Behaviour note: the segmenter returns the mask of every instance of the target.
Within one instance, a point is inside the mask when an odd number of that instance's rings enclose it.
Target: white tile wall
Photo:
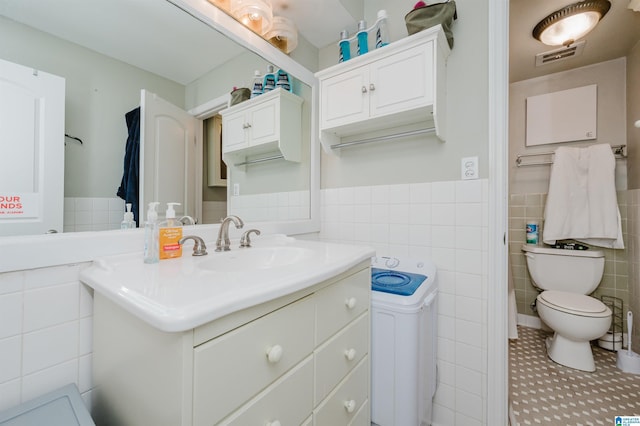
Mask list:
[[[63,226],[64,232],[96,231],[105,230],[120,229],[120,225],[123,219],[123,215],[125,210],[125,201],[119,198],[101,198],[79,197],[65,197],[64,204],[64,217]]]
[[[87,264],[79,264],[5,273],[0,274],[0,410],[8,408],[70,383],[76,383],[88,405],[91,387],[92,325],[93,299],[92,290],[78,281],[79,271]]]
[[[432,258],[438,269],[439,299],[438,334],[438,361],[439,381],[434,403],[434,425],[480,425],[485,417],[484,409],[486,402],[487,325],[486,321],[488,226],[488,180],[482,180],[441,182],[326,189],[321,191],[321,239],[347,243],[366,244],[375,248],[379,254],[417,258]]]
[[[238,215],[246,221],[268,221],[308,219],[310,214],[309,195],[309,191],[292,191],[273,193],[235,196],[231,197],[229,208],[229,213]]]

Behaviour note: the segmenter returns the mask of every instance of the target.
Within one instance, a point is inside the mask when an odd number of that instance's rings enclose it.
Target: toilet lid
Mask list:
[[[584,295],[559,291],[548,290],[543,292],[537,297],[538,301],[554,309],[578,315],[596,317],[604,317],[612,315],[610,309],[602,302],[592,297]]]

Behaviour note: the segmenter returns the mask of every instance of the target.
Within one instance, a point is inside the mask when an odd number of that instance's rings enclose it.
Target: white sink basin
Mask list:
[[[273,247],[256,247],[246,248],[220,253],[214,253],[216,256],[208,256],[208,259],[198,263],[198,267],[210,271],[226,271],[261,270],[279,268],[299,264],[303,262],[313,262],[316,254],[312,249],[300,247],[282,246],[275,246]]]
[[[300,240],[282,235],[257,237],[252,243],[253,247],[240,249],[236,243],[230,252],[214,252],[214,243],[207,244],[209,255],[200,257],[191,256],[190,249],[183,250],[183,258],[162,260],[157,264],[145,264],[141,252],[98,259],[80,273],[80,279],[95,290],[124,308],[162,331],[173,332],[188,330],[236,311],[263,303],[312,286],[341,273],[363,261],[368,261],[375,252],[369,247]]]

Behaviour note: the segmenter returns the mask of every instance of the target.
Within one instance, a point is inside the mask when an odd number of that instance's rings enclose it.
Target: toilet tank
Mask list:
[[[590,294],[596,289],[602,279],[604,268],[604,253],[600,250],[574,250],[558,249],[529,245],[523,245],[522,250],[525,256],[528,269],[535,286],[542,290],[556,290],[582,294]]]

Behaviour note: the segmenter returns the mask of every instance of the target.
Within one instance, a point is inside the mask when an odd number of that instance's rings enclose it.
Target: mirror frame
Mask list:
[[[250,223],[250,226],[258,228],[263,232],[270,233],[282,233],[292,235],[320,232],[320,208],[319,204],[320,170],[320,154],[318,136],[318,113],[319,85],[314,73],[303,66],[259,36],[251,31],[227,14],[209,2],[201,0],[166,0],[225,36],[271,63],[277,68],[286,69],[288,73],[301,82],[311,87],[312,95],[310,130],[310,204],[309,219],[292,221],[270,221]],[[194,116],[203,116],[216,110],[222,109],[221,97],[189,110]]]

